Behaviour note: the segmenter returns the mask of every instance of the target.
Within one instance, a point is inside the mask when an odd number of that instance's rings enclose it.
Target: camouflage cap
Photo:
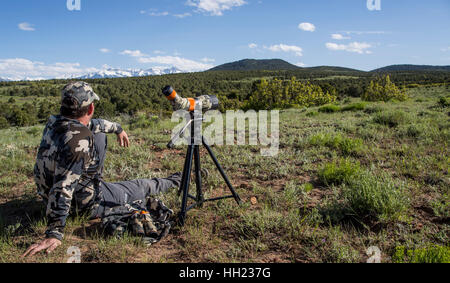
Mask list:
[[[87,106],[91,104],[92,102],[100,100],[99,96],[94,92],[92,88],[88,83],[79,81],[81,82],[73,82],[68,84],[63,88],[62,93],[62,106],[71,109],[79,108]],[[70,99],[64,99],[67,98],[74,98],[78,103],[78,105],[69,104]]]

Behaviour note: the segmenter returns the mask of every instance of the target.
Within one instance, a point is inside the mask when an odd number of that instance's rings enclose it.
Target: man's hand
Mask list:
[[[120,145],[120,146],[124,147],[128,147],[129,145],[129,139],[127,134],[124,130],[119,134],[117,134],[117,138],[118,142]]]
[[[26,252],[21,256],[23,257],[32,256],[38,252],[42,250],[46,250],[47,254],[51,253],[55,249],[62,244],[61,241],[55,238],[48,238],[39,243],[34,244],[28,248]]]

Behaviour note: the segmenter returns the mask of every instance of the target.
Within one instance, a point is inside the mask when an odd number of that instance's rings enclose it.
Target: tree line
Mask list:
[[[101,97],[101,101],[96,105],[96,112],[98,116],[113,117],[119,114],[126,114],[133,115],[140,111],[151,113],[170,112],[171,108],[169,103],[161,93],[161,89],[166,85],[172,85],[183,97],[193,97],[204,94],[217,95],[221,103],[220,110],[233,109],[245,109],[253,104],[259,108],[266,106],[255,104],[260,100],[272,103],[270,107],[284,108],[288,107],[317,105],[322,102],[327,103],[347,97],[363,97],[372,82],[379,82],[385,75],[378,73],[371,73],[348,70],[332,70],[324,68],[318,68],[314,70],[258,71],[216,71],[130,78],[98,79],[85,80],[93,86],[94,90]],[[0,127],[19,126],[27,126],[45,122],[50,114],[59,112],[60,91],[69,80],[48,80],[44,81],[0,82],[0,118]],[[440,84],[450,84],[449,72],[391,72],[389,81],[399,87],[413,87],[421,85]],[[255,90],[267,83],[268,87],[259,98]],[[11,102],[10,98],[24,98],[28,101],[23,104]]]

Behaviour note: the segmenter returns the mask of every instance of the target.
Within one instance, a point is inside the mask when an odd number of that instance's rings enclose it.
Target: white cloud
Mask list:
[[[160,16],[168,16],[169,14],[170,13],[166,11],[164,12],[159,12],[156,10],[152,9],[148,11],[142,10],[141,9],[140,14],[146,14],[146,15],[159,17]]]
[[[19,23],[18,26],[20,30],[27,31],[35,31],[35,28],[30,24],[26,22],[22,22],[24,23]]]
[[[351,39],[349,38],[351,37],[346,37],[340,34],[333,34],[331,35],[332,39],[339,40]]]
[[[175,56],[150,56],[141,52],[140,50],[124,50],[119,54],[126,55],[137,58],[138,62],[145,64],[159,64],[168,65],[176,67],[181,70],[189,72],[200,71],[212,68],[214,66],[207,63],[203,63],[188,59]]]
[[[207,63],[211,63],[215,62],[215,59],[205,57],[201,59],[202,62]]]
[[[99,49],[100,52],[105,53],[110,53],[111,51],[111,50],[106,48],[103,48]]]
[[[0,77],[5,77],[14,80],[23,80],[27,79],[32,80],[59,78],[70,78],[80,76],[86,73],[99,71],[95,68],[82,68],[79,63],[63,63],[59,62],[52,64],[46,64],[42,62],[34,61],[22,58],[12,58],[10,59],[0,59]]]
[[[168,65],[177,67],[181,70],[191,72],[196,71],[200,71],[212,68],[214,65],[197,62],[192,60],[179,57],[171,56],[157,56],[155,57],[142,57],[138,59],[140,63],[151,63]]]
[[[389,34],[392,32],[382,31],[341,31],[344,33],[349,34],[347,35],[352,34],[362,35],[365,34]]]
[[[370,44],[363,42],[362,43],[358,42],[351,42],[353,43],[346,44],[326,43],[326,46],[329,50],[338,51],[338,50],[343,51],[352,52],[362,54],[366,53],[367,54],[371,54],[372,52],[368,50],[365,50],[372,47]]]
[[[258,45],[254,43],[251,43],[247,46],[251,49],[253,49],[258,47]]]
[[[142,57],[147,56],[149,55],[144,54],[139,50],[125,50],[119,53],[122,55],[128,55],[132,57]]]
[[[278,44],[280,45],[273,45],[269,47],[263,47],[274,52],[294,52],[296,56],[301,56],[303,55],[302,52],[303,51],[301,47],[296,46],[292,46],[283,44]]]
[[[165,54],[165,52],[164,51],[156,50],[152,52],[155,54]]]
[[[443,48],[442,47],[441,51],[444,52],[450,51],[450,45],[449,47]]]
[[[298,27],[300,29],[305,31],[314,32],[316,28],[314,25],[315,24],[309,23],[300,23]]]
[[[294,65],[301,67],[306,67],[306,63],[305,65],[303,62],[299,62]]]
[[[183,18],[192,16],[192,14],[190,13],[185,13],[181,14],[174,14],[173,16],[177,18]]]
[[[185,5],[196,7],[201,12],[209,13],[210,15],[217,16],[222,16],[224,11],[229,10],[230,10],[234,7],[238,7],[247,4],[247,2],[243,0],[188,0]]]

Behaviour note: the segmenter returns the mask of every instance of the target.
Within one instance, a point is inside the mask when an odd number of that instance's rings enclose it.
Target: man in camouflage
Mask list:
[[[100,218],[113,207],[123,206],[138,201],[145,202],[149,196],[166,192],[170,188],[179,186],[181,179],[181,174],[177,173],[167,178],[142,179],[115,183],[106,183],[101,179],[106,152],[106,134],[115,133],[121,146],[129,147],[129,140],[127,134],[119,124],[100,119],[92,119],[94,112],[94,101],[98,101],[99,97],[86,82],[76,82],[66,85],[62,91],[61,114],[55,116],[51,116],[44,130],[42,140],[38,151],[34,173],[38,194],[42,197],[47,208],[46,213],[48,225],[45,235],[46,239],[29,247],[24,256],[33,255],[42,250],[46,250],[48,254],[61,244],[67,216],[72,212],[88,213],[93,218]]]

